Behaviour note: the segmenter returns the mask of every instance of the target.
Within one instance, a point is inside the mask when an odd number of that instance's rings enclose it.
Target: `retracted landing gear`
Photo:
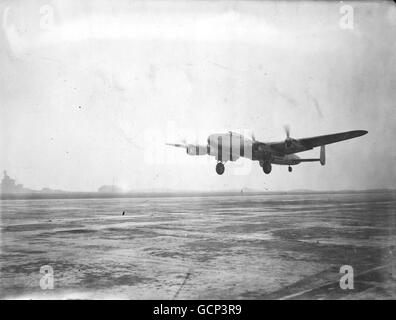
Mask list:
[[[290,165],[288,168],[289,173],[290,172],[292,172],[292,167]]]
[[[218,175],[222,175],[224,173],[225,169],[224,164],[222,162],[218,162],[216,166],[216,171]]]

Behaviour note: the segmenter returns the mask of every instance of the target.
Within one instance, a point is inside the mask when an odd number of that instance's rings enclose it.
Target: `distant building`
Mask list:
[[[45,188],[43,188],[39,191],[37,192],[44,193],[64,193],[65,191],[57,189]]]
[[[23,187],[23,185],[21,184],[16,184],[14,179],[13,179],[8,176],[6,171],[4,171],[4,176],[1,182],[1,193],[5,194],[6,193],[22,193],[31,192],[34,191]]]
[[[1,182],[1,194],[5,194],[26,193],[46,193],[44,194],[51,193],[61,193],[65,191],[60,190],[56,190],[48,188],[43,188],[39,191],[37,190],[33,190],[28,188],[24,188],[23,184],[16,184],[15,179],[10,178],[10,177],[5,170],[4,172],[4,176]]]
[[[99,193],[121,193],[123,192],[122,188],[119,187],[114,185],[102,185],[98,190]]]

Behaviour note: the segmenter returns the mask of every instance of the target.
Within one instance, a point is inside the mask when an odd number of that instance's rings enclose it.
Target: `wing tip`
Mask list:
[[[362,136],[368,133],[368,131],[366,130],[356,130],[355,132],[357,136]]]

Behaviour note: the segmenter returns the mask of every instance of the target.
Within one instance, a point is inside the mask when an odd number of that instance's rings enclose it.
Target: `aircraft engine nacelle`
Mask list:
[[[192,155],[204,155],[208,154],[208,147],[203,145],[188,145],[188,147],[186,149],[187,154]]]
[[[294,148],[292,147],[296,144],[295,143],[294,144],[295,140],[291,138],[287,138],[286,140],[285,138],[284,146],[285,144],[285,149],[287,150],[291,148]]]

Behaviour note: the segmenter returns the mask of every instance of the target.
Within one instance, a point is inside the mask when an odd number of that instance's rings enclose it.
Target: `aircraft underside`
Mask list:
[[[288,171],[292,173],[292,165],[296,165],[300,163],[298,159],[296,159],[289,157],[272,157],[271,160],[258,160],[259,164],[262,168],[264,173],[267,174],[271,173],[272,169],[272,164],[281,165],[287,165],[288,167]],[[225,162],[219,161],[218,159],[218,162],[216,166],[216,170],[217,174],[222,175],[225,171]],[[293,154],[292,156],[297,156]]]
[[[216,170],[217,174],[222,175],[225,171],[225,166],[224,164],[228,161],[236,161],[240,157],[244,157],[249,159],[253,161],[257,161],[265,174],[270,174],[272,170],[272,164],[288,166],[288,171],[292,173],[292,166],[300,164],[302,162],[310,162],[319,161],[323,166],[325,163],[325,147],[321,145],[320,154],[320,158],[301,159],[300,157],[295,154],[278,155],[273,153],[252,148],[252,151],[249,153],[241,153],[238,145],[235,148],[223,147],[221,151],[219,145],[215,145],[208,148],[207,153],[215,157],[218,162],[216,166]],[[238,152],[235,153],[236,148]]]

